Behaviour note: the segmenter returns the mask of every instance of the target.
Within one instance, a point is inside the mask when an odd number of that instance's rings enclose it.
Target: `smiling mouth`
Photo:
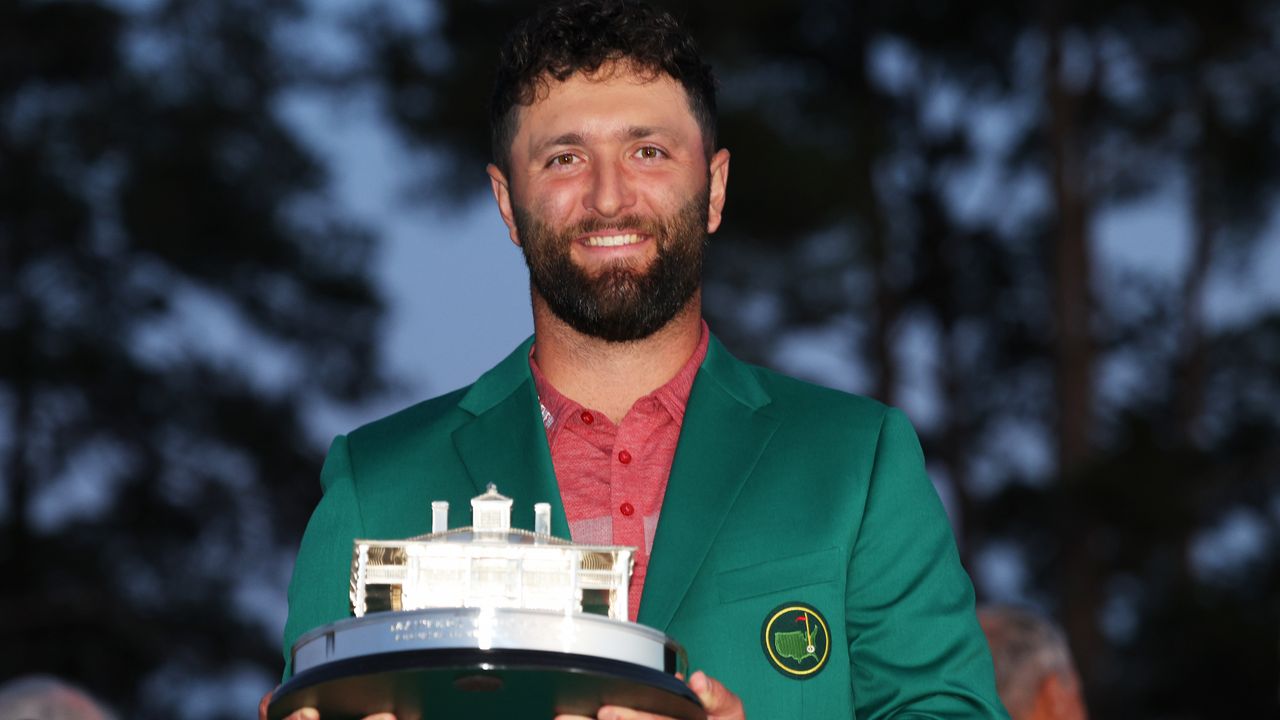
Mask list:
[[[591,236],[585,239],[584,244],[590,247],[617,247],[635,244],[642,242],[647,236],[632,233],[634,234],[606,235]]]

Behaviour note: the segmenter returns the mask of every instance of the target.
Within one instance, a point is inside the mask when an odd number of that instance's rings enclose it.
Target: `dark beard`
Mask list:
[[[706,189],[671,216],[654,220],[629,215],[609,221],[592,218],[560,233],[540,221],[524,208],[514,208],[516,226],[534,290],[544,299],[552,312],[576,331],[608,342],[626,342],[646,338],[670,322],[688,303],[699,286],[706,237],[708,198]],[[593,276],[573,263],[570,253],[571,243],[581,234],[617,228],[634,228],[656,239],[657,254],[647,271],[637,270],[630,262],[618,261]]]

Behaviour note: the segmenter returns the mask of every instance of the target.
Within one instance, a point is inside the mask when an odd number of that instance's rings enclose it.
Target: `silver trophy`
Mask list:
[[[324,720],[357,719],[376,712],[394,712],[399,720],[549,718],[561,713],[593,716],[603,704],[619,705],[686,720],[706,720],[698,699],[676,675],[688,676],[684,650],[662,632],[627,621],[632,547],[578,545],[550,535],[550,504],[536,503],[534,532],[510,528],[512,501],[490,484],[486,493],[472,499],[471,527],[448,529],[448,502],[432,502],[432,533],[406,540],[386,541],[357,539],[354,543],[350,595],[353,617],[307,632],[292,647],[294,676],[274,692],[267,716],[277,720],[302,707],[318,707]]]

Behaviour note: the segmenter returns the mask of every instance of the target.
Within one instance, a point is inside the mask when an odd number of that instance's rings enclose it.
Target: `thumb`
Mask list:
[[[713,716],[729,714],[735,711],[741,712],[741,704],[739,699],[719,682],[708,676],[703,671],[696,671],[691,676],[688,683],[689,687],[698,697],[709,716]]]

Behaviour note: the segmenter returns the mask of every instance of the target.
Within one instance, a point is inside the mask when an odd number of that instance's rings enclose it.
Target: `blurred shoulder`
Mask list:
[[[433,398],[425,400],[363,425],[348,433],[348,441],[351,446],[369,450],[387,451],[403,445],[417,445],[436,436],[446,437],[470,415],[459,408],[459,403],[469,390],[468,386]]]
[[[887,414],[894,411],[890,406],[867,396],[836,389],[801,379],[759,366],[750,366],[753,372],[773,400],[771,410],[810,417],[824,421],[838,420],[845,422],[855,420],[880,423]]]
[[[866,396],[840,390],[797,378],[771,369],[738,360],[720,346],[708,368],[710,377],[733,395],[788,424],[804,426],[837,426],[847,429],[877,431],[888,418],[902,413],[881,402]]]

